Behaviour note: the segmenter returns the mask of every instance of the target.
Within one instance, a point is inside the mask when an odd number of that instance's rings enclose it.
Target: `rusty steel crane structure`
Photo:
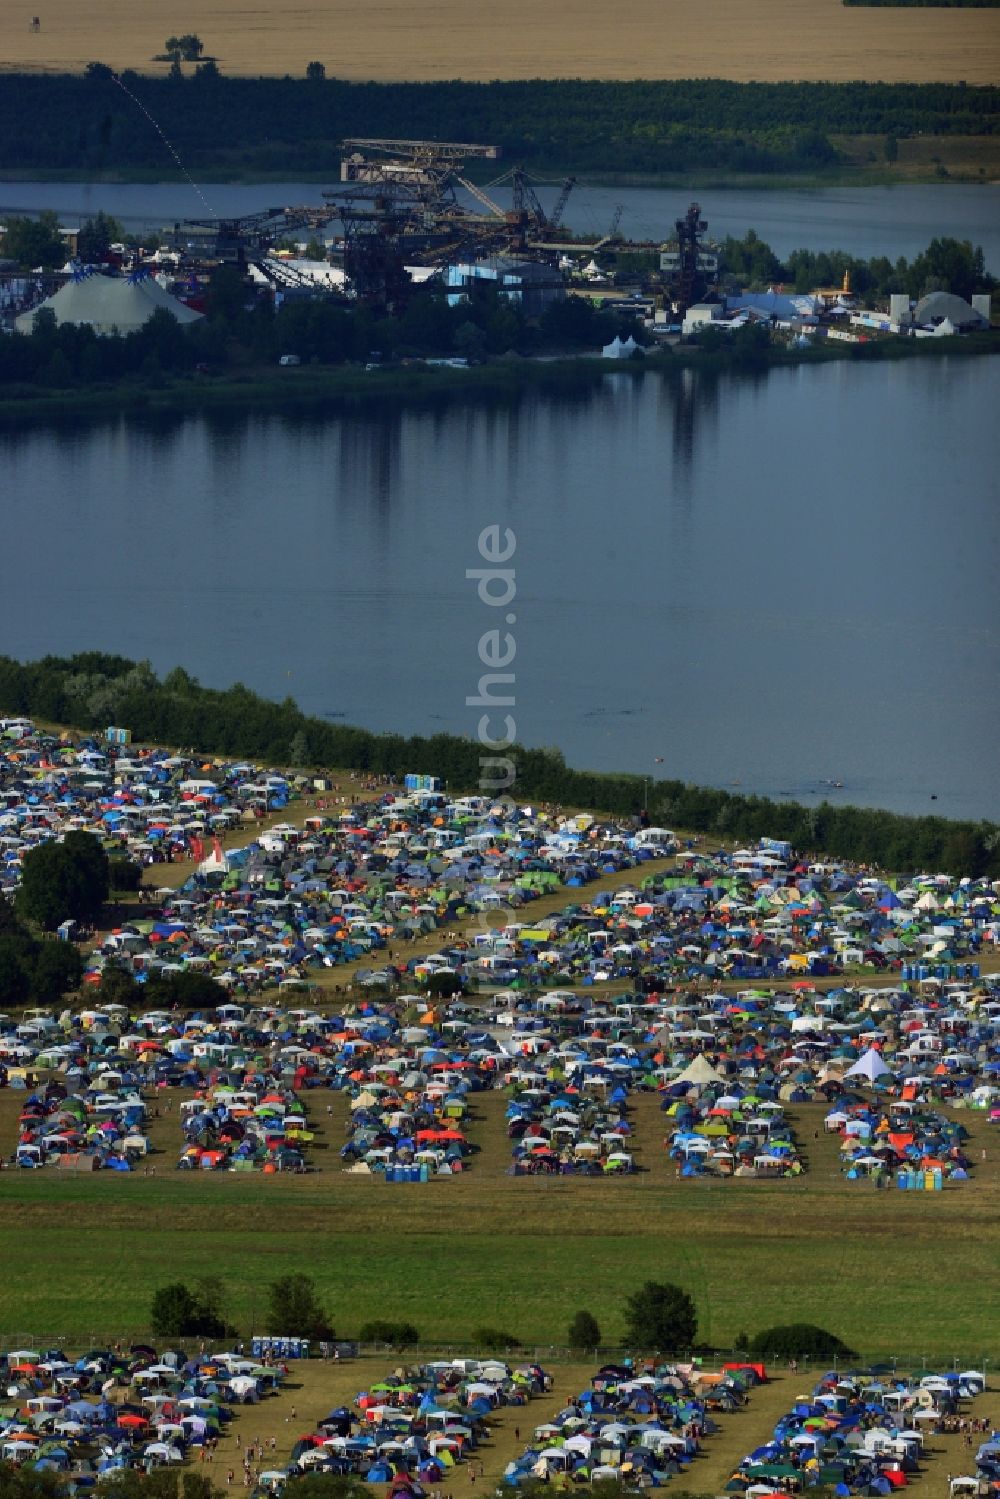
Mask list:
[[[193,249],[206,260],[232,266],[243,275],[253,265],[271,282],[287,286],[295,284],[310,285],[308,281],[299,277],[288,267],[279,267],[269,254],[277,240],[305,228],[320,230],[329,222],[331,214],[323,207],[268,208],[246,216],[215,219],[190,219],[175,223],[170,239],[172,246],[190,254]]]
[[[357,297],[376,307],[394,311],[404,299],[409,285],[404,263],[431,260],[438,254],[457,254],[467,242],[487,241],[503,222],[503,211],[481,190],[463,176],[462,169],[468,159],[498,159],[500,148],[467,143],[370,138],[343,141],[339,188],[323,193],[331,215],[339,218],[344,228],[344,269]],[[465,187],[485,208],[485,214],[472,213],[458,200],[457,186]]]
[[[719,261],[716,249],[704,239],[708,226],[698,203],[691,203],[685,215],[675,221],[675,237],[676,249],[665,250],[661,255],[661,269],[665,275],[681,315],[718,279]]]
[[[575,179],[565,181],[553,215],[547,216],[523,168],[519,166],[482,188],[463,171],[467,160],[496,160],[501,154],[497,146],[384,138],[364,138],[343,141],[339,188],[323,193],[331,212],[344,224],[344,267],[356,297],[389,310],[399,306],[410,286],[404,264],[433,264],[462,257],[542,252],[541,240],[556,230]],[[491,195],[492,189],[509,184],[512,206],[506,210]],[[481,211],[471,208],[459,198],[459,187],[475,200]]]

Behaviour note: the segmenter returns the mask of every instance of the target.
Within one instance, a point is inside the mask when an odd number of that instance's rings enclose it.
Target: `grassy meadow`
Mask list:
[[[484,1325],[502,1327],[531,1346],[562,1345],[575,1310],[592,1310],[608,1344],[621,1339],[623,1297],[645,1278],[675,1280],[695,1295],[703,1341],[727,1349],[740,1332],[800,1319],[826,1325],[866,1354],[944,1361],[990,1357],[1000,1335],[1000,1307],[993,1295],[1000,1269],[1000,1175],[992,1159],[978,1166],[973,1180],[935,1195],[879,1191],[839,1176],[835,1140],[822,1134],[820,1105],[790,1111],[810,1169],[794,1181],[677,1182],[661,1147],[662,1124],[654,1096],[640,1096],[634,1108],[638,1175],[620,1180],[511,1179],[501,1094],[479,1095],[469,1137],[481,1148],[468,1175],[420,1186],[388,1186],[378,1179],[343,1175],[338,1157],[346,1105],[339,1095],[328,1119],[326,1091],[312,1095],[317,1172],[301,1177],[187,1174],[173,1170],[180,1143],[175,1111],[153,1122],[156,1175],[75,1177],[55,1171],[0,1173],[0,1326],[8,1336],[79,1341],[144,1332],[152,1290],[170,1280],[217,1274],[228,1284],[230,1317],[245,1331],[263,1328],[267,1282],[299,1269],[313,1276],[340,1334],[350,1337],[370,1317],[402,1317],[415,1323],[424,1339],[460,1345]],[[11,1151],[21,1093],[0,1092],[0,1146]],[[972,1115],[976,1161],[990,1127]]]

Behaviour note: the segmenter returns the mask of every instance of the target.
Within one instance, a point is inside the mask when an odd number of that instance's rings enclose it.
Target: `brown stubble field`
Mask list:
[[[475,0],[280,0],[265,6],[250,0],[175,0],[168,8],[141,0],[5,0],[0,70],[81,71],[91,59],[147,73],[165,72],[167,64],[153,62],[167,35],[197,32],[226,75],[302,75],[309,60],[324,62],[328,76],[352,80],[527,79],[531,78],[796,80],[994,83],[1000,74],[1000,14],[992,9],[845,8],[839,0],[622,0],[612,8],[603,0],[508,0],[502,8]],[[29,25],[36,14],[42,25],[37,33]]]

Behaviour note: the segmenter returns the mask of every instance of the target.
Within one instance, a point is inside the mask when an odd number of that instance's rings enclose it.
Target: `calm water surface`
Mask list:
[[[213,686],[239,679],[270,696],[294,695],[306,709],[382,730],[475,733],[478,637],[501,621],[467,578],[483,526],[509,526],[516,534],[515,715],[523,742],[561,746],[572,763],[813,798],[828,778],[846,783],[828,795],[900,810],[1000,818],[998,731],[1000,516],[998,509],[1000,361],[939,359],[890,365],[845,364],[749,377],[640,379],[613,373],[580,397],[454,401],[434,410],[376,410],[364,416],[191,418],[159,426],[115,420],[99,427],[39,429],[0,438],[3,604],[1,650],[22,658],[96,647],[149,657],[160,671],[180,662]]]
[[[620,231],[629,239],[666,238],[693,198],[701,203],[712,237],[743,236],[752,227],[781,257],[800,247],[817,251],[839,249],[865,259],[878,255],[914,257],[936,236],[949,235],[983,247],[988,269],[1000,276],[1000,185],[941,184],[790,191],[779,189],[718,190],[603,187],[581,183],[570,196],[564,222],[577,233],[598,237],[608,232],[616,204],[624,205]],[[161,227],[182,218],[251,214],[270,206],[321,203],[321,183],[207,184],[198,192],[189,184],[0,183],[0,212],[56,208],[68,226],[101,209],[118,217],[129,230]],[[538,195],[547,208],[553,205],[559,187],[538,186]],[[504,202],[503,189],[497,189],[498,201]]]

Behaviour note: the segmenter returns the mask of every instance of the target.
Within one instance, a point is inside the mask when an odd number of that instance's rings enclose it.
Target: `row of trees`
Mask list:
[[[674,1353],[690,1351],[697,1345],[698,1321],[696,1306],[690,1294],[675,1283],[648,1281],[627,1296],[623,1304],[623,1346]],[[193,1289],[180,1282],[158,1288],[151,1303],[151,1328],[160,1337],[204,1336],[219,1339],[237,1334],[227,1323],[225,1283],[215,1276],[201,1279]],[[337,1336],[311,1277],[295,1272],[271,1282],[266,1289],[265,1325],[273,1335],[333,1341]],[[762,1357],[822,1361],[859,1356],[837,1336],[812,1324],[798,1323],[769,1327],[753,1337],[741,1332],[736,1341],[737,1350]],[[361,1325],[358,1335],[361,1342],[381,1342],[402,1349],[419,1344],[420,1332],[411,1322],[376,1318]],[[594,1353],[601,1345],[601,1328],[591,1311],[579,1310],[568,1325],[567,1344],[576,1353]],[[473,1332],[471,1341],[480,1349],[507,1352],[522,1344],[513,1333],[486,1327]]]
[[[989,135],[998,128],[998,89],[941,84],[732,83],[722,80],[599,82],[578,80],[476,83],[374,84],[325,79],[314,64],[308,78],[224,78],[210,61],[185,78],[177,59],[168,78],[121,74],[136,107],[103,64],[92,65],[86,77],[8,75],[0,92],[0,167],[88,169],[111,166],[169,168],[163,140],[144,110],[158,123],[188,170],[237,169],[337,174],[330,143],[358,135],[483,141],[500,145],[507,156],[533,164],[588,170],[673,172],[712,168],[764,173],[823,170],[838,161],[831,135]]]
[[[869,300],[884,301],[896,291],[917,299],[933,290],[945,289],[967,299],[975,292],[994,290],[997,280],[986,272],[983,248],[947,236],[934,238],[927,247],[911,261],[899,256],[894,262],[884,255],[862,260],[843,251],[816,252],[802,248],[791,252],[783,262],[752,228],[742,239],[728,236],[721,246],[720,264],[724,276],[749,289],[760,289],[779,282],[805,293],[817,287],[840,287],[847,273],[852,291]]]
[[[190,1470],[183,1473],[160,1467],[150,1472],[123,1470],[102,1476],[100,1491],[103,1499],[222,1499],[223,1490],[219,1490],[203,1475]],[[5,1499],[64,1499],[67,1492],[63,1474],[53,1468],[47,1470],[0,1461],[0,1491]],[[317,1486],[310,1477],[295,1484],[295,1499],[375,1499],[374,1492],[359,1482],[352,1488],[339,1479],[339,1486]]]
[[[625,1342],[638,1347],[687,1350],[696,1342],[697,1314],[692,1298],[677,1285],[648,1282],[625,1301]],[[160,1337],[206,1336],[218,1339],[232,1334],[227,1325],[226,1287],[218,1277],[202,1278],[193,1289],[177,1281],[156,1290],[150,1308],[151,1329]],[[272,1334],[332,1341],[337,1335],[310,1276],[293,1272],[270,1283],[266,1289],[265,1325]],[[407,1321],[378,1319],[366,1322],[358,1331],[362,1342],[386,1342],[402,1349],[421,1340],[417,1328]],[[569,1347],[581,1351],[597,1349],[602,1338],[595,1318],[586,1310],[576,1313],[568,1329]],[[500,1350],[518,1345],[519,1339],[513,1334],[493,1328],[481,1328],[472,1340],[484,1348]]]
[[[0,243],[0,254],[25,269],[50,269],[63,267],[68,257],[68,244],[62,233],[58,215],[53,210],[44,210],[35,216],[13,214],[5,216]],[[112,244],[126,242],[126,236],[120,221],[101,211],[83,221],[78,230],[76,240],[76,259],[85,264],[97,265],[106,261]],[[133,245],[146,245],[155,250],[160,237],[141,236],[130,240]]]
[[[274,364],[281,353],[293,351],[305,362],[328,365],[367,361],[375,350],[384,358],[430,355],[459,355],[473,359],[514,350],[523,355],[548,351],[598,348],[619,333],[639,332],[633,318],[601,311],[585,299],[573,298],[550,306],[537,324],[529,324],[520,309],[484,282],[460,306],[450,306],[440,288],[417,289],[402,315],[378,318],[367,308],[332,297],[290,300],[275,309],[269,296],[249,301],[242,280],[229,266],[217,269],[206,292],[206,319],[183,326],[165,309],[157,309],[143,327],[125,335],[99,336],[89,325],[59,324],[49,308],[37,313],[31,332],[0,340],[0,384],[34,384],[59,390],[139,377],[155,385],[168,375],[191,373],[203,365],[216,372],[256,364]]]
[[[51,656],[25,664],[0,655],[0,711],[95,729],[113,721],[128,725],[139,742],[197,745],[203,752],[248,757],[265,763],[289,764],[292,740],[307,752],[303,762],[310,766],[336,766],[399,776],[411,771],[441,775],[453,790],[479,784],[481,747],[471,739],[443,734],[428,737],[378,733],[305,715],[290,697],[279,703],[263,699],[240,682],[223,691],[206,688],[180,667],[160,681],[148,662],[135,663],[120,656],[91,652],[67,658]],[[900,815],[880,810],[827,804],[811,807],[661,779],[649,785],[646,800],[651,818],[664,825],[746,840],[769,836],[787,839],[802,851],[823,850],[833,856],[900,871],[939,870],[962,875],[1000,877],[1000,828],[993,824]],[[644,804],[644,778],[637,775],[596,773],[569,768],[559,750],[514,746],[510,752],[516,763],[519,795],[626,816],[637,814]]]

